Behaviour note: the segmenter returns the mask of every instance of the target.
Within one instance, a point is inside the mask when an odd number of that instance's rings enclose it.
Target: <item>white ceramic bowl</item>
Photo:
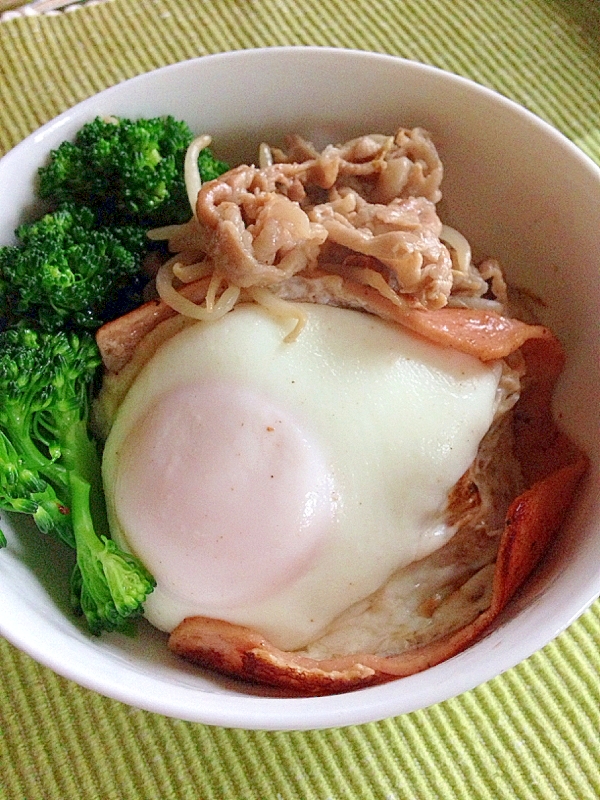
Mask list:
[[[255,157],[259,140],[277,141],[287,130],[335,142],[368,131],[392,132],[398,126],[422,125],[432,132],[445,165],[444,219],[464,232],[478,253],[500,257],[512,282],[536,292],[546,303],[547,320],[565,344],[569,361],[556,401],[566,430],[588,451],[593,465],[565,531],[536,579],[508,609],[499,627],[465,652],[421,674],[341,696],[289,698],[207,674],[173,657],[167,650],[164,636],[144,625],[136,639],[111,634],[94,639],[68,614],[66,592],[67,568],[61,565],[61,547],[37,535],[29,537],[6,526],[10,546],[0,553],[0,632],[18,647],[62,675],[103,694],[144,709],[187,720],[248,729],[311,729],[363,723],[422,708],[459,694],[495,676],[536,651],[569,625],[600,594],[600,502],[598,414],[600,286],[596,276],[600,259],[600,170],[572,144],[533,114],[483,87],[430,67],[382,55],[319,48],[277,48],[215,55],[181,63],[126,81],[83,102],[47,124],[15,148],[0,163],[0,243],[10,243],[15,226],[33,214],[33,180],[49,151],[99,113],[136,117],[169,114],[187,120],[195,131],[212,133],[217,154],[233,163]]]

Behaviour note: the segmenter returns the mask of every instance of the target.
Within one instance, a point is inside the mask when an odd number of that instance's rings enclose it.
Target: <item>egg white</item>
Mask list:
[[[307,325],[295,342],[284,343],[285,325],[256,305],[240,305],[218,322],[192,324],[163,344],[137,377],[116,414],[103,456],[103,475],[112,534],[121,546],[134,552],[154,574],[158,585],[145,604],[145,616],[157,627],[168,632],[186,617],[198,615],[223,619],[258,630],[283,649],[298,649],[313,640],[339,613],[382,586],[392,573],[441,547],[454,533],[445,523],[445,508],[449,491],[473,461],[480,442],[492,422],[501,366],[484,364],[475,358],[435,345],[368,314],[320,305],[306,305]],[[181,403],[188,403],[188,390],[202,398],[215,387],[226,398],[228,385],[262,442],[278,432],[268,421],[280,415],[296,449],[292,465],[274,444],[266,457],[284,482],[273,494],[280,519],[296,521],[285,530],[269,530],[269,509],[248,502],[239,515],[240,545],[229,581],[223,572],[222,553],[214,556],[220,567],[212,572],[209,565],[218,545],[219,506],[226,518],[229,486],[210,476],[216,510],[207,529],[174,532],[178,510],[169,497],[162,498],[170,516],[143,514],[144,496],[134,497],[137,486],[124,478],[140,453],[130,452],[138,434],[151,446],[161,432],[147,427],[149,422],[183,415]],[[207,451],[181,431],[176,451],[164,437],[153,451],[165,455],[164,463],[152,463],[145,492],[151,491],[153,507],[160,508],[161,470],[198,470],[190,486],[206,491],[203,473],[210,465],[194,462],[194,450]],[[289,491],[291,508],[285,508],[286,470],[300,475],[300,487]],[[245,519],[250,527],[264,521],[266,534],[244,537]],[[221,431],[212,421],[209,436],[227,436],[229,421],[224,414]],[[261,465],[255,454],[242,453],[240,463]],[[228,530],[222,537],[235,545],[235,531]],[[177,430],[182,431],[190,415],[188,406]],[[185,466],[178,466],[181,451],[187,451]],[[253,449],[252,438],[246,438],[243,447]],[[236,473],[239,484],[247,478]]]

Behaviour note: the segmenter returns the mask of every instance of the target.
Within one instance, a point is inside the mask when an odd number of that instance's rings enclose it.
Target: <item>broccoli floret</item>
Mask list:
[[[98,456],[95,443],[87,432],[90,388],[101,359],[91,334],[40,332],[23,325],[0,333],[0,509],[31,515],[41,532],[52,534],[76,549],[76,562],[71,583],[73,609],[85,615],[90,630],[97,635],[103,630],[126,630],[130,618],[141,613],[142,604],[155,585],[153,578],[136,558],[122,551],[107,537]]]
[[[44,533],[51,533],[72,547],[75,545],[72,528],[68,516],[68,510],[57,496],[52,486],[36,471],[27,468],[24,461],[5,434],[0,431],[0,504],[5,510],[31,515],[39,529]],[[0,546],[7,546],[6,538],[0,530]]]
[[[116,220],[126,220],[149,226],[182,223],[187,221],[191,215],[184,182],[184,161],[186,151],[194,136],[186,123],[167,116],[158,118],[134,120],[114,117],[94,119],[79,131],[74,142],[65,142],[52,152],[49,164],[39,170],[39,196],[59,203],[71,201],[91,206],[105,225]],[[226,171],[229,167],[215,158],[205,149],[198,160],[203,180],[209,180]]]
[[[21,225],[16,232],[20,245],[0,247],[0,298],[8,316],[25,317],[37,321],[44,329],[72,328],[76,327],[94,329],[139,303],[145,279],[140,268],[147,241],[145,230],[137,226],[97,227],[94,212],[86,207],[66,204],[33,223]]]

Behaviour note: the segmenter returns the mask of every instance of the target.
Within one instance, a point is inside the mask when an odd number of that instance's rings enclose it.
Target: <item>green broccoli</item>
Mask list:
[[[97,227],[94,212],[86,207],[67,204],[32,223],[21,225],[16,232],[20,245],[0,247],[0,295],[7,319],[24,317],[37,321],[44,329],[56,329],[65,327],[94,329],[139,304],[145,279],[140,268],[147,241],[145,230],[137,226]]]
[[[184,162],[186,150],[194,137],[186,122],[167,117],[133,120],[115,117],[97,118],[82,127],[73,142],[64,142],[51,155],[50,162],[39,170],[39,195],[56,203],[75,202],[92,207],[103,224],[112,224],[118,219],[149,226],[184,223],[192,216],[184,183]],[[203,150],[198,162],[203,180],[211,180],[227,170],[228,166],[213,157],[209,150]]]
[[[52,486],[35,470],[30,469],[5,434],[0,431],[0,507],[12,512],[31,515],[38,528],[44,533],[51,533],[72,547],[75,545],[72,528],[68,516],[68,510],[57,496]],[[0,530],[0,546],[4,547],[7,543],[4,533]]]
[[[101,360],[93,337],[87,333],[37,331],[21,325],[0,333],[0,509],[31,515],[41,532],[52,534],[76,549],[76,562],[71,583],[71,599],[74,610],[85,615],[90,630],[96,635],[105,630],[125,630],[131,618],[140,614],[144,601],[155,585],[153,578],[136,558],[122,551],[105,535],[106,525],[97,448],[88,431],[88,414],[91,385]]]
[[[0,332],[0,509],[30,516],[40,531],[54,536],[76,551],[70,587],[72,609],[85,616],[91,632],[129,629],[130,620],[141,613],[144,601],[156,583],[136,557],[120,550],[109,536],[101,484],[98,449],[88,430],[89,400],[101,359],[92,334],[101,325],[141,303],[145,279],[140,266],[148,245],[147,227],[188,221],[191,215],[184,179],[184,158],[193,136],[187,125],[170,117],[134,121],[112,118],[95,120],[81,128],[73,143],[65,142],[52,152],[48,165],[39,170],[38,196],[50,201],[52,211],[36,221],[17,228],[18,244],[0,247],[0,325],[6,329]],[[203,181],[212,180],[229,168],[205,148],[197,159]],[[0,547],[7,545],[6,538],[0,530]]]

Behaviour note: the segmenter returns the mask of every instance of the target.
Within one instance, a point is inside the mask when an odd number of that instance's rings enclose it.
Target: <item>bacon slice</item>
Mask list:
[[[401,324],[431,341],[444,346],[451,347],[486,361],[504,358],[521,347],[528,340],[534,338],[551,339],[553,334],[542,325],[533,325],[489,311],[447,307],[435,311],[411,309]]]
[[[531,325],[520,320],[508,317],[491,310],[446,307],[432,310],[428,310],[406,305],[398,305],[384,297],[376,290],[348,278],[315,271],[308,276],[295,276],[277,289],[277,293],[284,298],[299,301],[304,300],[361,309],[403,326],[439,345],[450,347],[485,361],[504,358],[521,347],[529,339],[554,340],[551,330],[541,325]]]
[[[177,315],[176,311],[163,301],[158,298],[147,302],[128,313],[102,326],[96,333],[96,339],[106,370],[112,373],[117,373],[127,365],[132,358],[140,342],[162,322]],[[204,278],[195,282],[183,287],[180,294],[196,303],[203,302],[211,278]]]
[[[553,339],[551,332],[545,326],[533,325],[486,310],[447,307],[430,311],[406,306],[397,306],[374,289],[347,278],[322,272],[312,271],[309,275],[297,275],[272,289],[279,297],[296,302],[316,302],[363,310],[403,326],[434,343],[454,348],[485,361],[504,358],[519,348],[530,339]],[[130,361],[140,341],[157,326],[177,313],[161,300],[152,300],[127,314],[102,326],[96,336],[105,367],[110,372],[117,373]],[[204,278],[181,288],[181,295],[199,304],[204,300],[210,278]],[[239,301],[249,300],[243,290]]]

